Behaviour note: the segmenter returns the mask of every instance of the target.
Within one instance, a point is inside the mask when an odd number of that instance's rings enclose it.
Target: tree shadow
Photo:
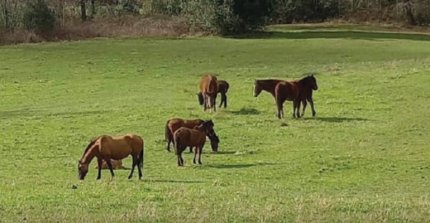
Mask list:
[[[356,39],[367,40],[390,39],[417,40],[422,41],[430,41],[430,35],[425,34],[413,33],[401,33],[387,32],[365,31],[336,30],[329,31],[315,30],[302,30],[300,31],[276,31],[256,32],[248,34],[239,35],[231,36],[226,36],[226,38],[243,39],[313,39],[317,38],[334,39]]]
[[[369,121],[369,119],[363,118],[357,118],[339,117],[306,117],[302,119],[309,120],[314,120],[326,122],[333,123],[349,122],[358,121]]]
[[[260,114],[260,111],[257,110],[253,108],[241,108],[240,110],[236,111],[228,111],[226,112],[230,113],[234,115],[255,115]]]

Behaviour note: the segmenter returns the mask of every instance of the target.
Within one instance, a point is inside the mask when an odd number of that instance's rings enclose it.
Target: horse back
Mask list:
[[[275,94],[276,98],[288,100],[292,101],[293,100],[297,99],[299,96],[299,90],[298,83],[295,81],[282,81],[278,83],[275,88]]]
[[[174,134],[175,145],[177,142],[183,146],[198,146],[205,143],[206,137],[205,133],[201,132],[197,130],[185,127],[180,127]]]
[[[218,92],[223,93],[227,93],[228,89],[229,89],[229,85],[227,81],[223,80],[218,80],[217,82]]]
[[[202,77],[200,84],[200,91],[205,94],[216,94],[218,93],[218,89],[217,78],[214,76],[210,74],[207,74]]]

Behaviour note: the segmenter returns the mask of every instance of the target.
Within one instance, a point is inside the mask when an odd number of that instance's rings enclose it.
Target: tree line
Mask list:
[[[96,17],[120,17],[124,15],[142,16],[161,15],[183,17],[189,29],[221,34],[240,33],[259,29],[266,24],[310,22],[320,22],[329,19],[344,19],[357,18],[363,20],[391,21],[404,22],[411,25],[419,25],[426,26],[430,24],[430,0],[0,0],[0,30],[13,30],[17,28],[24,28],[40,33],[46,33],[70,20],[90,21]]]

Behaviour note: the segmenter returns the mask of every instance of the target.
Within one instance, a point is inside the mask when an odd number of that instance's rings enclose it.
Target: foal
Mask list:
[[[201,93],[203,97],[203,101],[204,111],[208,109],[213,109],[213,111],[216,111],[216,99],[218,91],[217,78],[214,76],[210,74],[206,74],[201,78],[200,85],[200,93]]]
[[[227,95],[226,95],[228,91],[229,87],[229,85],[227,81],[223,80],[218,80],[217,83],[218,89],[218,93],[222,94],[221,95],[221,101],[219,105],[219,107],[222,107],[223,104],[225,109],[227,106]],[[204,104],[204,100],[203,95],[201,92],[197,94],[198,98],[199,104],[202,105]]]
[[[184,166],[184,161],[182,157],[182,153],[186,147],[190,146],[191,147],[195,147],[193,163],[196,164],[196,158],[198,154],[198,163],[202,165],[201,159],[201,155],[204,145],[206,141],[206,136],[212,131],[213,123],[210,119],[210,121],[206,121],[193,129],[188,128],[184,127],[179,128],[174,134],[174,140],[177,158],[178,166]],[[216,148],[217,147],[219,140],[212,140],[212,143],[216,144]],[[213,137],[218,139],[216,136],[210,135],[211,139]]]

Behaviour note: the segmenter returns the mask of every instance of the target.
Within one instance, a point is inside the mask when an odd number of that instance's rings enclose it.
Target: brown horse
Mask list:
[[[173,141],[173,135],[175,131],[181,127],[186,127],[192,129],[197,126],[203,123],[205,121],[201,119],[188,120],[177,118],[173,118],[169,120],[168,120],[165,127],[165,140],[167,141],[167,145],[166,149],[170,152],[170,145]],[[210,131],[208,135],[208,136],[211,140],[212,143],[212,139],[216,139],[215,138],[211,136],[216,136],[216,134],[212,127],[211,133]],[[213,146],[212,145],[212,149],[215,153],[218,149]],[[192,152],[192,147],[190,147],[190,152]]]
[[[254,97],[257,97],[263,90],[268,92],[271,93],[274,98],[275,98],[275,88],[278,83],[283,81],[284,80],[274,79],[266,79],[264,80],[255,80],[254,87]]]
[[[208,109],[213,109],[213,111],[216,111],[216,99],[218,91],[217,78],[214,76],[210,74],[206,74],[201,78],[200,85],[200,93],[201,93],[203,97],[203,101],[204,111]]]
[[[305,110],[308,100],[312,109],[312,115],[315,116],[316,114],[314,107],[312,95],[312,91],[318,89],[317,83],[316,79],[313,74],[305,77],[299,80],[291,81],[283,81],[278,83],[275,88],[275,98],[277,106],[277,114],[278,118],[282,118],[284,116],[283,107],[284,100],[293,101],[293,116],[298,118],[304,115]],[[303,105],[303,111],[302,115],[300,115],[300,101]]]
[[[196,164],[196,158],[198,154],[198,163],[202,165],[201,159],[201,155],[204,145],[206,141],[206,136],[212,131],[213,123],[211,120],[204,122],[198,126],[193,129],[188,128],[184,127],[179,128],[174,134],[174,140],[178,166],[184,166],[184,161],[182,157],[182,153],[186,147],[190,146],[191,147],[195,147],[193,163]],[[218,137],[211,135],[210,138],[217,137],[210,141],[215,144],[217,148],[219,142]]]
[[[106,161],[111,173],[112,177],[114,176],[113,168],[112,166],[111,159],[120,160],[131,154],[133,162],[132,165],[131,172],[128,178],[131,179],[136,165],[137,167],[138,165],[139,179],[143,178],[142,172],[144,156],[144,143],[143,139],[139,136],[132,134],[126,134],[128,135],[112,137],[105,135],[96,138],[92,140],[83,153],[82,157],[79,161],[78,167],[78,171],[80,180],[84,180],[85,177],[88,172],[88,168],[91,161],[96,157],[98,164],[98,172],[97,179],[101,179],[102,160]]]
[[[217,83],[218,89],[218,93],[222,94],[221,95],[221,101],[219,105],[220,108],[223,104],[225,109],[227,106],[227,95],[226,95],[228,91],[229,87],[229,83],[227,81],[223,80],[218,80]],[[201,105],[203,105],[204,101],[204,99],[202,94],[201,92],[197,94],[199,103]]]

